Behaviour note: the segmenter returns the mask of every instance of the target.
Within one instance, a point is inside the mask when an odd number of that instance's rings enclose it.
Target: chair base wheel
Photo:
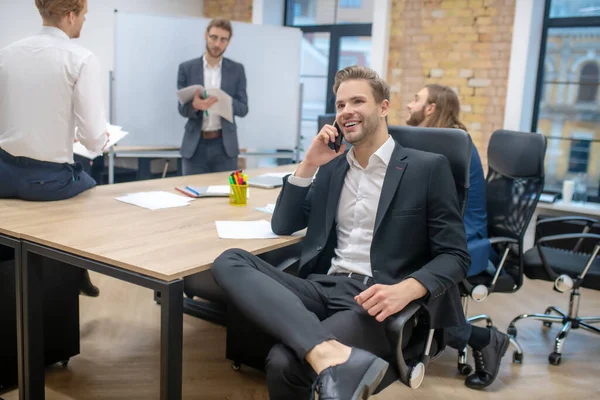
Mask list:
[[[517,330],[515,326],[509,326],[507,329],[507,335],[512,337],[515,338],[517,337]]]
[[[425,375],[425,365],[421,362],[417,362],[410,368],[409,379],[409,387],[413,389],[417,389],[422,383]]]
[[[241,364],[237,362],[233,362],[231,365],[231,368],[235,371],[237,372],[238,371],[241,369]]]
[[[558,366],[561,362],[562,355],[560,353],[554,352],[550,354],[548,358],[550,364],[553,365]]]
[[[550,328],[552,325],[552,323],[550,322],[543,322],[543,326],[546,327]]]
[[[522,364],[523,358],[523,353],[519,353],[516,351],[514,352],[513,353],[513,363],[518,364]]]
[[[468,364],[458,364],[457,368],[458,368],[459,373],[464,376],[467,376],[471,374],[473,370],[471,366]]]

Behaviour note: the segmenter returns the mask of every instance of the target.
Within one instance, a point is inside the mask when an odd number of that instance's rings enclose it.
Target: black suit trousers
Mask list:
[[[227,251],[217,258],[213,265],[213,274],[218,284],[224,289],[233,305],[265,332],[281,342],[272,348],[267,359],[266,371],[270,399],[309,399],[310,388],[317,375],[304,360],[306,353],[322,342],[334,339],[344,344],[366,350],[388,361],[392,359],[393,353],[386,335],[386,324],[375,320],[354,300],[355,296],[369,287],[362,282],[348,277],[313,274],[304,279],[279,270],[256,256],[242,250],[234,249]]]

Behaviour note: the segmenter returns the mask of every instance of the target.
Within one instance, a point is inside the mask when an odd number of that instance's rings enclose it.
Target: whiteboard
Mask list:
[[[176,94],[179,63],[202,56],[205,48],[204,33],[210,19],[173,16],[162,16],[115,12],[115,55],[111,97],[112,123],[131,133],[120,142],[120,146],[161,147],[180,147],[186,119],[179,114]],[[249,112],[244,118],[235,117],[240,148],[263,150],[283,149],[292,151],[296,148],[299,135],[301,30],[294,28],[232,22],[233,36],[224,56],[244,65],[246,75]]]

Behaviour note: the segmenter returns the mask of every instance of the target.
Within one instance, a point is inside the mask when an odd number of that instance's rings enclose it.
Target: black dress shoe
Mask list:
[[[473,351],[473,355],[475,362],[475,372],[466,378],[465,383],[466,386],[473,389],[482,389],[493,383],[497,376],[500,366],[502,358],[506,352],[510,341],[508,336],[494,328],[490,328],[490,343],[482,349]]]
[[[359,400],[368,399],[377,388],[384,376],[388,368],[389,364],[382,359],[370,353],[360,349],[352,348],[350,357],[346,362],[323,370],[313,385],[312,396],[314,400],[315,388],[319,395],[319,400]]]
[[[80,294],[82,294],[91,297],[98,297],[99,295],[99,289],[95,286],[92,283],[89,276],[89,272],[85,271],[82,277],[80,285]]]

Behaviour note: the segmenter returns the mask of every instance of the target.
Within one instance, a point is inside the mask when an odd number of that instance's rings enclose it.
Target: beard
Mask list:
[[[344,135],[344,139],[353,146],[360,143],[373,136],[379,127],[380,119],[376,114],[372,114],[374,115],[363,118],[362,123],[361,132],[353,132],[349,134]]]
[[[215,58],[219,58],[224,52],[226,50],[212,49],[207,45],[206,48],[206,50],[210,55],[211,56]]]
[[[409,117],[406,121],[407,125],[412,126],[418,126],[425,120],[425,116],[424,109],[420,109],[422,110],[411,113]]]

